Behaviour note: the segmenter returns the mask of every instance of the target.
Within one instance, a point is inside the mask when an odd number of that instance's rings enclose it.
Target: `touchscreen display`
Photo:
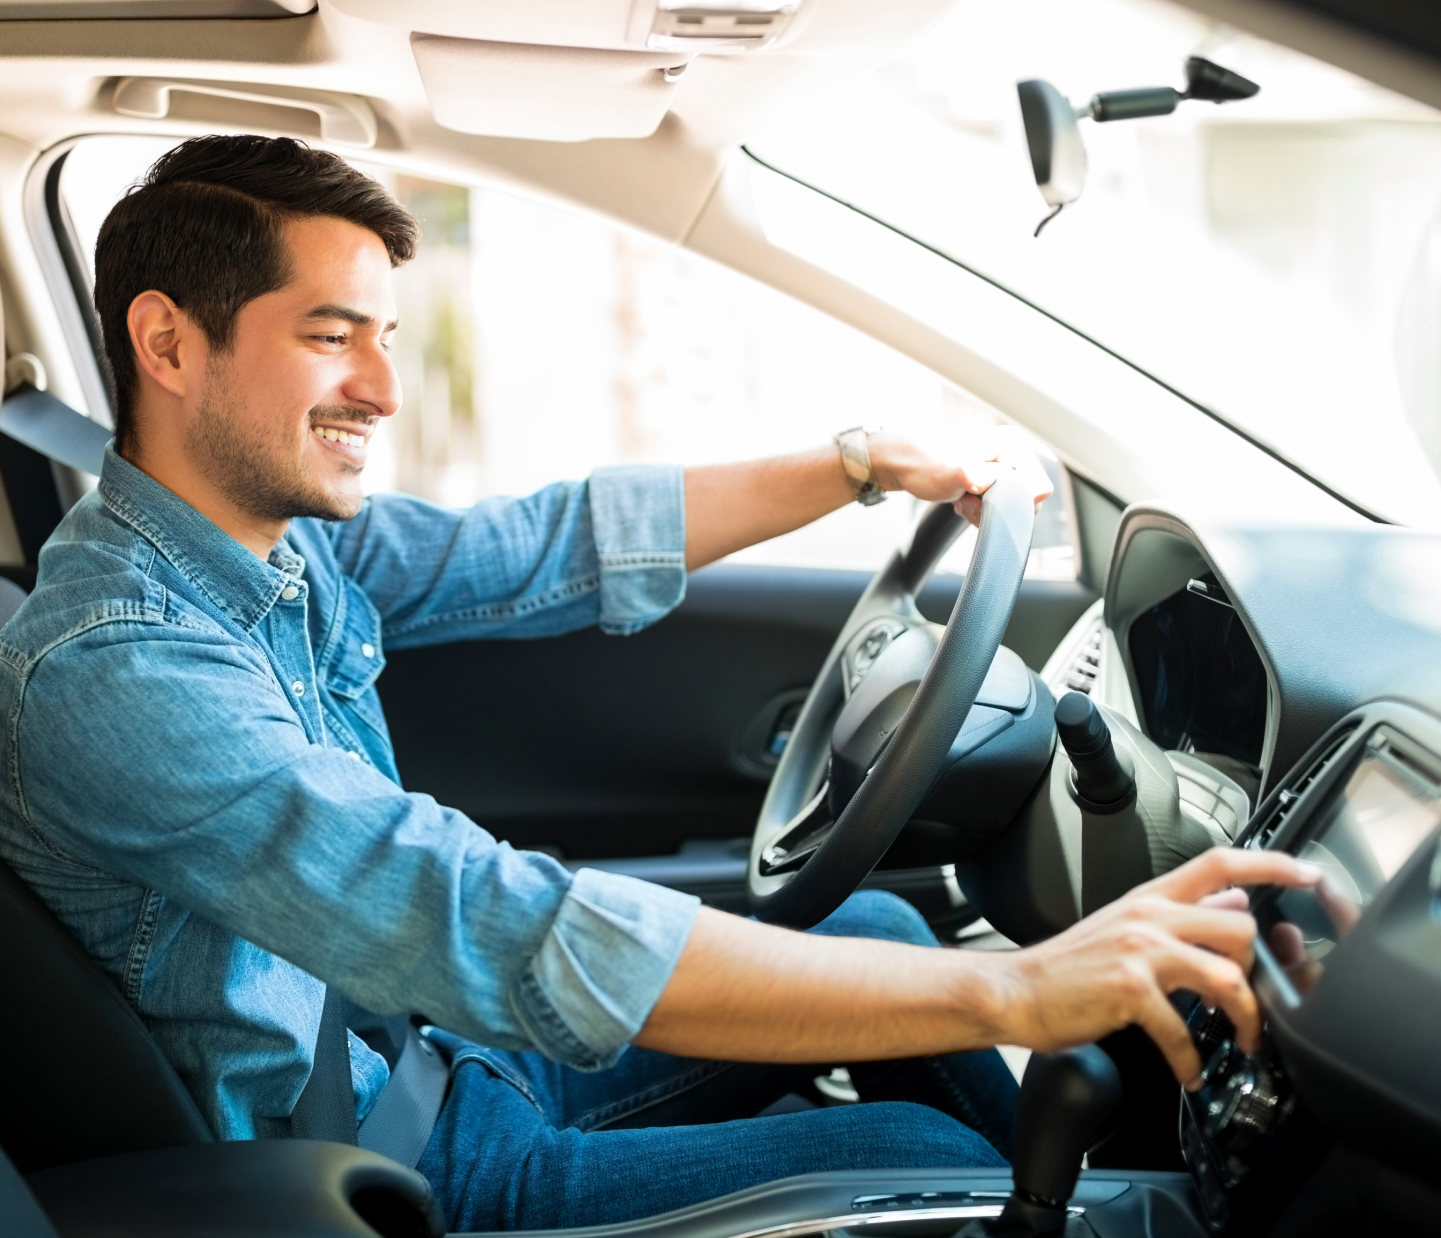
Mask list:
[[[1410,744],[1385,728],[1377,728],[1346,785],[1322,813],[1295,854],[1323,869],[1323,878],[1313,890],[1273,889],[1256,906],[1257,919],[1266,943],[1303,999],[1322,973],[1326,956],[1350,931],[1380,890],[1441,822],[1441,779],[1410,751]]]

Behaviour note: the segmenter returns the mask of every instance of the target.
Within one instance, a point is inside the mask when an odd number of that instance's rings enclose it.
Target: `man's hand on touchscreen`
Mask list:
[[[1249,1053],[1259,1049],[1262,1017],[1249,982],[1256,928],[1243,887],[1257,885],[1315,886],[1321,871],[1286,854],[1218,847],[1141,886],[1052,938],[1013,954],[1005,971],[1014,988],[1007,1003],[1016,1025],[1007,1031],[1009,1042],[1045,1052],[1093,1040],[1131,1024],[1142,1026],[1157,1044],[1180,1082],[1193,1091],[1200,1083],[1201,1061],[1184,1022],[1167,997],[1180,989],[1195,993],[1209,1006],[1223,1008],[1235,1026],[1238,1045]]]

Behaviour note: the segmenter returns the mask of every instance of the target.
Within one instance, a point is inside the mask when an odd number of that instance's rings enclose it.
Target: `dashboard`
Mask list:
[[[1330,1155],[1335,1140],[1429,1182],[1441,1160],[1441,1060],[1434,1050],[1441,998],[1441,727],[1434,715],[1394,702],[1379,702],[1344,717],[1282,782],[1253,820],[1241,845],[1285,850],[1320,867],[1323,876],[1313,889],[1261,888],[1251,894],[1259,931],[1255,985],[1267,1022],[1260,1052],[1249,1056],[1236,1046],[1225,1014],[1197,1006],[1189,1021],[1204,1063],[1203,1087],[1182,1097],[1182,1145],[1207,1221],[1215,1232],[1264,1232]]]
[[[1411,1232],[1415,1213],[1396,1213],[1394,1230],[1380,1219],[1399,1197],[1418,1190],[1441,1227],[1441,1196],[1433,1193],[1441,1168],[1441,828],[1441,537],[1379,525],[1315,528],[1194,522],[1161,508],[1132,508],[1118,532],[1098,630],[1072,632],[1070,652],[1091,648],[1087,687],[1098,701],[1130,719],[1169,756],[1204,761],[1243,786],[1255,811],[1235,837],[1240,846],[1284,849],[1320,866],[1324,878],[1314,891],[1255,890],[1251,903],[1260,928],[1255,981],[1268,1029],[1259,1054],[1240,1052],[1224,1014],[1195,1004],[1187,1019],[1205,1062],[1204,1087],[1181,1101],[1182,1144],[1206,1222],[1213,1234],[1272,1233],[1281,1211],[1307,1195],[1341,1200],[1339,1181],[1353,1182],[1343,1206],[1375,1209],[1363,1232]],[[1388,1190],[1354,1188],[1357,1165],[1391,1176]]]
[[[1103,626],[1093,696],[1131,719],[1163,749],[1183,749],[1188,742],[1239,782],[1249,765],[1257,782],[1254,807],[1340,717],[1379,699],[1393,699],[1441,715],[1441,535],[1375,524],[1325,526],[1233,522],[1138,505],[1127,510],[1117,531],[1100,618]]]

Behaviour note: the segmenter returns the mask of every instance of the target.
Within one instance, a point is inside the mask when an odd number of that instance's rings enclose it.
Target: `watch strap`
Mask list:
[[[871,460],[868,445],[868,436],[879,432],[879,427],[854,426],[835,435],[834,440],[839,450],[844,471],[854,487],[856,501],[863,506],[871,506],[884,501],[887,496],[877,480]]]

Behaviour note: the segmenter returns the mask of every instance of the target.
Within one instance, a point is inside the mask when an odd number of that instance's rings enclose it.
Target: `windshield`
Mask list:
[[[1441,526],[1441,113],[1289,50],[1226,29],[1190,11],[1154,0],[963,0],[925,38],[851,88],[791,117],[749,145],[755,157],[927,243],[1045,310],[1222,418],[1372,513],[1404,524]],[[1035,236],[1048,209],[1035,185],[1016,93],[1017,81],[1041,77],[1078,105],[1098,91],[1183,83],[1184,60],[1199,53],[1261,85],[1257,97],[1225,105],[1186,101],[1171,116],[1102,124],[1080,121],[1090,166],[1083,196]]]

